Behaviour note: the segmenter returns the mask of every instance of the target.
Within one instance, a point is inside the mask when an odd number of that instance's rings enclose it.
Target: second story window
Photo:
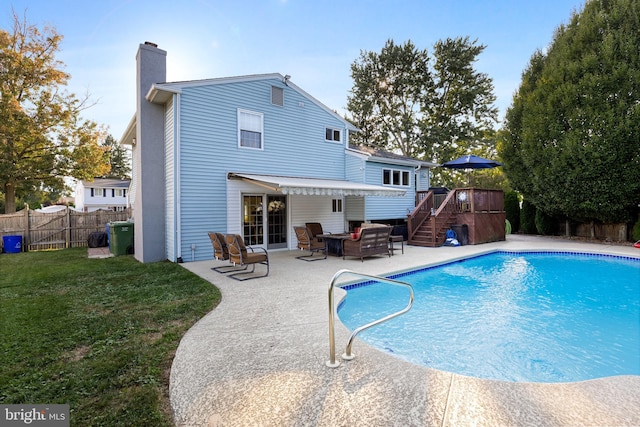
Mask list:
[[[261,113],[257,113],[245,110],[238,110],[238,143],[240,147],[258,149],[263,149],[263,116]]]
[[[91,188],[91,197],[103,197],[105,196],[105,192],[106,190],[102,188]]]
[[[341,132],[339,129],[331,128],[327,127],[326,129],[325,127],[325,140],[330,141],[336,142],[340,142],[341,140]]]
[[[409,171],[396,170],[392,169],[383,169],[383,185],[404,186],[410,186],[410,175]]]

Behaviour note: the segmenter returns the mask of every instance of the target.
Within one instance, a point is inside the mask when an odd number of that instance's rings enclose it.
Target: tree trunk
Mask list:
[[[5,214],[16,213],[15,198],[15,186],[10,183],[6,183],[4,188],[5,198]]]

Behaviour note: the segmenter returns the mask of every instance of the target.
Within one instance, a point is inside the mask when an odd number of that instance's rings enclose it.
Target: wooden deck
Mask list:
[[[478,244],[505,240],[505,224],[506,214],[504,210],[504,193],[500,190],[490,190],[470,188],[453,189],[447,195],[437,195],[432,192],[419,192],[415,210],[408,217],[408,244],[420,246],[429,246],[433,247],[442,245],[446,238],[445,234],[448,229],[456,225],[466,224],[468,228],[468,244]]]

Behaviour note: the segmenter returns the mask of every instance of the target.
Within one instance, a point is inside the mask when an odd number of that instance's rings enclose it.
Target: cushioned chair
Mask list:
[[[354,239],[352,238],[343,240],[343,259],[347,256],[351,256],[360,257],[362,262],[364,257],[382,254],[386,254],[390,257],[391,255],[389,247],[389,238],[392,228],[391,226],[377,225],[366,227],[362,227],[358,238]]]
[[[240,281],[248,280],[268,276],[269,272],[269,262],[268,253],[265,249],[249,247],[245,246],[242,236],[235,234],[226,234],[225,239],[229,254],[229,261],[235,266],[247,267],[252,266],[251,270],[232,274],[228,276]],[[266,273],[262,275],[245,277],[246,275],[254,273],[256,264],[261,264],[266,266]],[[256,249],[262,251],[264,252],[256,252]]]
[[[306,261],[315,261],[327,258],[327,254],[325,242],[321,242],[311,236],[310,230],[306,227],[298,226],[294,226],[294,230],[298,241],[297,247],[301,250],[306,250],[311,252],[311,255],[302,255],[295,258],[299,259]],[[315,252],[324,252],[324,258],[320,258],[308,259],[314,256]]]
[[[213,232],[208,232],[213,247],[214,253],[214,259],[221,261],[229,261],[229,254],[227,245],[225,240],[225,236],[221,233]],[[211,269],[220,273],[229,273],[235,271],[240,271],[248,267],[241,268],[231,265],[226,265],[228,266],[214,267]]]

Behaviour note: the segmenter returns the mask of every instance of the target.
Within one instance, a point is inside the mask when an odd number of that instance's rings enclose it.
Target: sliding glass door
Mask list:
[[[245,245],[261,245],[264,243],[263,234],[264,212],[263,214],[263,195],[243,195],[243,234]]]
[[[242,208],[243,216],[243,236],[246,245],[264,245],[266,236],[267,245],[267,249],[287,248],[287,225],[286,202],[286,196],[282,195],[243,195],[243,204]],[[266,213],[264,207],[267,206]]]
[[[267,216],[268,244],[267,249],[287,248],[286,196],[280,195],[267,195]]]

